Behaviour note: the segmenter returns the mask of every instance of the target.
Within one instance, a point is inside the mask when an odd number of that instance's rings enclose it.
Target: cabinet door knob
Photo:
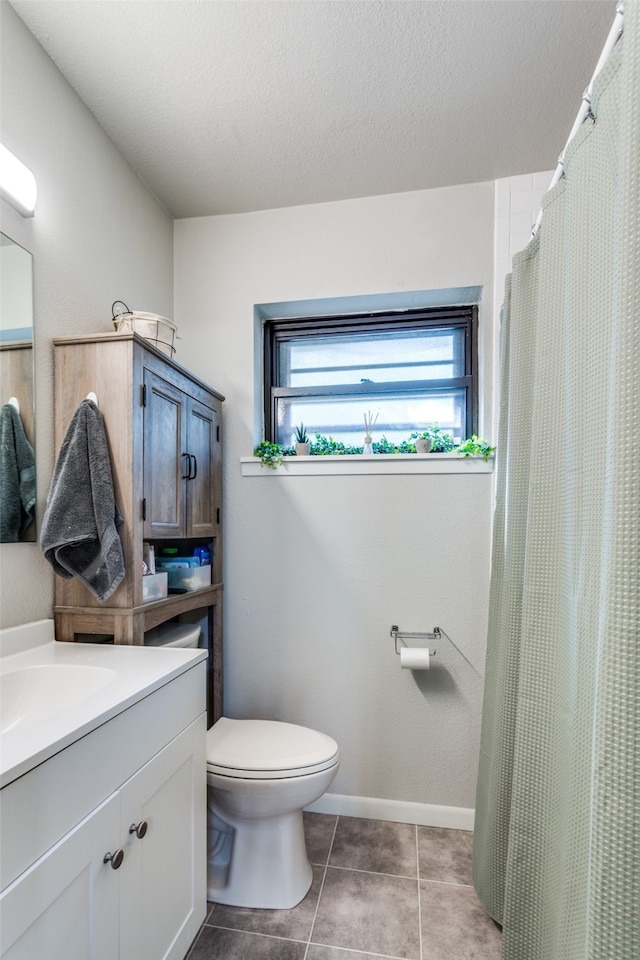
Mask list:
[[[189,479],[192,480],[197,477],[197,459],[195,455],[190,455],[192,462],[192,471],[190,474]]]
[[[186,480],[190,479],[191,467],[191,455],[188,453],[181,453],[182,458],[187,458],[186,473],[183,473],[181,479]]]
[[[137,838],[142,839],[146,835],[148,828],[148,822],[145,820],[141,820],[138,824],[132,823],[129,829],[129,834],[135,834]]]
[[[122,864],[124,857],[124,852],[122,849],[118,849],[113,853],[108,852],[104,855],[103,862],[105,864],[110,862],[112,869],[117,870]]]

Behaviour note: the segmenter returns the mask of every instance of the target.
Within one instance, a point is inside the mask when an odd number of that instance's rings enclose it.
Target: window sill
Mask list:
[[[370,474],[382,475],[401,474],[489,474],[493,472],[493,457],[486,462],[480,458],[463,458],[455,454],[437,454],[389,454],[328,456],[286,457],[283,465],[273,469],[262,465],[260,459],[253,457],[241,458],[241,471],[243,477],[264,477],[273,478],[291,476],[363,475]]]

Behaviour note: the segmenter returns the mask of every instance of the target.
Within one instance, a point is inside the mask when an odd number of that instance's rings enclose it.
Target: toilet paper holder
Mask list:
[[[451,637],[448,636],[444,630],[437,626],[433,627],[433,632],[401,632],[397,625],[392,625],[390,635],[394,640],[396,654],[401,654],[398,645],[399,641],[408,647],[413,645],[405,641],[410,640],[439,640],[443,638],[449,641],[462,658],[472,669],[481,680],[482,676],[473,664]],[[437,654],[435,649],[429,649],[429,656],[433,657]]]
[[[399,641],[407,647],[412,645],[406,640],[430,640],[439,639],[442,635],[440,628],[436,626],[433,628],[433,632],[400,632],[397,625],[391,625],[390,636],[394,639],[395,652],[398,656],[400,653],[398,646]],[[435,657],[436,653],[436,649],[429,649],[429,657]]]

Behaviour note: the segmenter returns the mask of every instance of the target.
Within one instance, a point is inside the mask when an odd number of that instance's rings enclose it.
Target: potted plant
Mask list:
[[[428,431],[422,432],[413,432],[410,439],[414,440],[415,447],[418,454],[424,454],[429,452],[431,447],[431,440]]]
[[[308,456],[310,453],[310,446],[308,436],[304,424],[302,423],[295,427],[295,452],[297,456]]]
[[[472,437],[467,439],[458,447],[456,452],[461,456],[466,458],[474,456],[481,456],[486,462],[495,451],[495,446],[491,446],[488,441],[476,435],[472,435]]]
[[[283,464],[283,449],[280,444],[269,442],[271,441],[262,441],[254,450],[253,455],[261,460],[261,465],[274,469]]]
[[[432,453],[441,452],[448,452],[452,451],[456,448],[456,444],[452,434],[439,428],[436,422],[426,430],[430,442],[430,450]]]

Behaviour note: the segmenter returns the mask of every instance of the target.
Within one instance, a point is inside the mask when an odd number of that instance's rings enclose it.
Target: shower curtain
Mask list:
[[[545,197],[540,231],[515,261],[506,287],[502,333],[502,383],[488,644],[474,843],[474,885],[485,910],[503,926],[503,960],[639,960],[640,952],[640,648],[638,625],[640,586],[640,84],[640,0],[626,0],[624,34],[594,84],[592,112],[566,150],[564,177]]]

